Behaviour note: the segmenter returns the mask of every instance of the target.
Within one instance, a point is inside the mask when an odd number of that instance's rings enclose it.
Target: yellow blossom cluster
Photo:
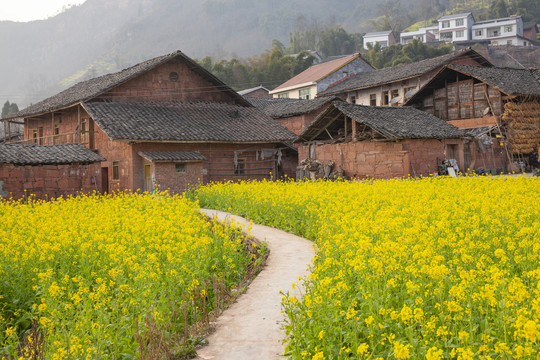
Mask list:
[[[294,359],[338,359],[361,358],[410,359],[540,359],[540,180],[532,178],[462,177],[445,178],[348,182],[256,182],[217,184],[199,189],[198,196],[202,206],[221,208],[248,217],[254,221],[281,228],[309,238],[318,245],[310,276],[305,279],[306,293],[300,300],[284,296],[282,304],[286,316],[287,350]]]
[[[169,339],[188,337],[183,332],[215,307],[219,290],[228,291],[244,278],[244,272],[251,259],[235,229],[205,219],[200,215],[197,204],[184,198],[161,193],[156,195],[138,194],[121,194],[114,196],[87,196],[43,202],[0,202],[0,358],[17,358],[25,354],[32,354],[30,338],[40,339],[41,359],[103,359],[140,358],[139,351],[149,324],[166,332]]]

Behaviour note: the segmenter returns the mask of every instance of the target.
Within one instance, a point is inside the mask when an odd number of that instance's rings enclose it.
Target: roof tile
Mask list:
[[[80,144],[46,145],[32,145],[10,144],[2,144],[0,147],[0,163],[5,163],[21,165],[48,165],[55,164],[57,165],[75,163],[91,163],[105,161],[104,158]]]

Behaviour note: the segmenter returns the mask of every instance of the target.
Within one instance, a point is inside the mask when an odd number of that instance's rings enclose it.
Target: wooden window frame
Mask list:
[[[112,179],[113,181],[117,181],[120,180],[120,174],[119,161],[112,161]]]
[[[187,172],[187,164],[185,163],[175,163],[175,173],[178,174],[186,174]]]
[[[370,94],[370,106],[377,106],[377,95],[375,94]]]
[[[245,175],[246,165],[246,158],[238,158],[236,163],[234,166],[234,175]]]

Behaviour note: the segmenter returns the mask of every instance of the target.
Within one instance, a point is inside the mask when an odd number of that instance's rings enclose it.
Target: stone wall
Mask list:
[[[100,165],[97,163],[84,165],[77,164],[63,165],[20,166],[11,164],[0,164],[0,198],[24,199],[32,194],[36,199],[47,199],[56,198],[61,196],[78,195],[84,193],[86,194],[101,190],[101,182]]]

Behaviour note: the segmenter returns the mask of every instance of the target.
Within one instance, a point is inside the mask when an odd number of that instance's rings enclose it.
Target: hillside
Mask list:
[[[203,57],[210,54],[214,57],[247,56],[263,52],[274,38],[287,43],[289,34],[295,27],[298,19],[317,19],[322,22],[346,23],[353,14],[359,21],[373,16],[374,6],[367,0],[345,0],[337,3],[331,0],[320,0],[316,2],[301,0],[292,2],[264,0],[257,1],[243,0],[206,0],[202,1],[180,0],[87,0],[84,4],[71,8],[55,17],[46,20],[23,23],[0,21],[0,43],[4,56],[0,56],[0,98],[23,104],[37,101],[75,82],[108,72],[119,70],[143,60],[180,49],[191,57]],[[363,8],[362,12],[348,10]]]
[[[322,28],[325,24],[340,25],[349,33],[361,33],[389,26],[399,31],[421,20],[428,20],[455,9],[463,11],[468,2],[461,0],[383,0],[376,2],[365,0],[343,0],[338,2],[330,0],[299,0],[293,1],[253,0],[87,0],[83,5],[73,7],[50,19],[25,23],[0,21],[0,46],[3,50],[0,59],[0,101],[10,100],[23,107],[55,93],[79,81],[122,69],[144,60],[180,49],[191,57],[200,58],[209,55],[215,59],[253,56],[271,48],[272,40],[276,39],[288,45],[290,33],[315,27]],[[469,3],[480,3],[483,10],[499,0],[475,0]],[[513,4],[520,4],[536,0],[511,0]]]

